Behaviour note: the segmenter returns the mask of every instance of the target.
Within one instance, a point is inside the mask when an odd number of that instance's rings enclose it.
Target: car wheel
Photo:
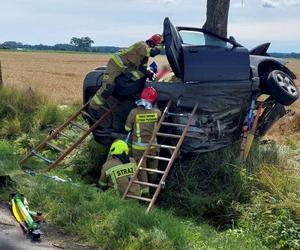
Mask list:
[[[266,82],[267,92],[279,103],[286,106],[290,105],[294,102],[299,98],[299,91],[295,84],[295,83],[291,77],[285,73],[279,70],[274,70],[269,74]]]

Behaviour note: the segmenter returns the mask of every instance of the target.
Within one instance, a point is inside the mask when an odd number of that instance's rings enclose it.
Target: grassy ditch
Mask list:
[[[13,182],[8,186],[0,188],[1,199],[7,200],[10,192],[19,192],[26,195],[33,209],[41,211],[46,215],[47,221],[61,226],[80,237],[83,241],[101,249],[269,249],[297,249],[300,245],[300,199],[298,166],[299,144],[289,138],[284,145],[255,145],[248,162],[242,166],[237,162],[238,144],[220,151],[194,157],[183,163],[178,162],[171,172],[166,188],[160,197],[158,205],[149,215],[145,216],[143,206],[131,201],[121,201],[113,191],[101,192],[95,186],[101,167],[106,155],[106,149],[96,144],[91,138],[63,164],[66,168],[53,171],[50,175],[74,181],[77,185],[59,182],[41,174],[33,176],[24,173],[19,167],[17,162],[25,152],[75,110],[78,106],[57,106],[31,92],[22,93],[12,89],[0,89],[1,106],[0,111],[1,125],[0,142],[0,176],[9,175]],[[50,149],[45,156],[50,157],[54,154]],[[38,166],[40,162],[33,163]]]

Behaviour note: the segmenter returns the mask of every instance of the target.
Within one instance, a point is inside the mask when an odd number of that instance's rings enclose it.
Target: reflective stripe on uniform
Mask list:
[[[133,175],[136,168],[137,167],[135,163],[129,163],[125,164],[121,164],[113,167],[109,169],[104,173],[111,178],[113,184],[115,189],[117,190],[118,189],[117,180],[119,178],[127,176]]]
[[[144,146],[133,144],[132,147],[133,149],[140,150],[145,150],[147,146],[148,145]]]
[[[142,72],[138,71],[133,71],[129,72],[133,75],[133,80],[137,80],[141,79],[144,75]]]
[[[133,143],[132,146],[133,149],[140,150],[145,150],[147,148],[148,144],[146,143]],[[151,149],[157,148],[155,146],[151,146]]]
[[[131,128],[125,125],[125,130],[128,132],[132,130]]]
[[[137,44],[134,44],[127,48],[123,49],[117,53],[119,53],[119,55],[123,55],[127,53],[132,51],[132,50],[136,48],[134,47],[140,43],[135,43]]]
[[[99,181],[99,185],[103,187],[107,187],[108,185],[109,184],[101,181]]]
[[[94,96],[91,101],[92,103],[92,105],[98,106],[102,106],[103,104],[102,100],[98,95],[94,95]]]
[[[136,132],[138,143],[141,143],[141,135],[140,124],[138,123],[136,123]]]
[[[147,48],[146,51],[146,56],[149,57],[150,57],[152,49],[151,48]]]
[[[115,53],[112,57],[112,59],[116,65],[122,69],[126,69],[127,68],[124,64],[119,54]]]

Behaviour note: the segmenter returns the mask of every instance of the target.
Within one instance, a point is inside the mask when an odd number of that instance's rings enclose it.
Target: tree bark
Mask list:
[[[203,25],[203,29],[205,29],[209,31],[217,34],[224,37],[227,37],[227,32],[228,16],[229,12],[230,0],[207,0],[207,18],[205,24]]]
[[[4,84],[3,83],[2,73],[1,60],[0,63],[0,88],[2,88]]]

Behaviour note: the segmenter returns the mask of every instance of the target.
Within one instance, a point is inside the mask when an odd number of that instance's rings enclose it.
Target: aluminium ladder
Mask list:
[[[127,187],[123,195],[123,199],[130,198],[149,203],[149,204],[145,212],[148,213],[155,203],[160,191],[165,185],[165,181],[176,157],[187,134],[189,128],[192,122],[192,119],[198,108],[198,103],[194,105],[193,109],[191,114],[183,114],[173,113],[169,112],[172,101],[170,100],[164,110],[159,122],[153,132],[152,138],[150,140],[148,146],[145,151],[138,165],[136,170]],[[144,186],[155,189],[155,191],[152,197],[153,198],[149,198],[132,195],[129,194],[129,190],[133,184],[139,184],[140,186]],[[142,182],[138,180],[139,171],[143,171],[155,173],[161,175],[161,177],[158,184],[154,183],[146,182]],[[164,171],[160,170],[145,168],[141,167],[143,162],[147,159],[154,159],[168,163]],[[154,156],[148,155],[151,147],[163,148],[173,150],[171,158],[167,158],[158,156]],[[163,133],[159,132],[160,130],[161,126],[165,126],[178,127],[184,128],[181,135]],[[186,124],[181,124],[175,123],[165,122],[165,118],[169,115],[170,116],[189,116],[188,120]],[[156,143],[156,137],[161,137],[174,138],[178,139],[176,146],[167,145],[163,145]]]
[[[65,158],[67,156],[92,132],[96,129],[109,114],[113,111],[114,107],[108,109],[104,107],[102,108],[106,111],[89,129],[83,126],[75,121],[82,115],[88,117],[90,116],[85,110],[88,106],[89,103],[86,103],[79,111],[74,114],[69,118],[61,125],[50,133],[45,140],[44,140],[37,146],[32,150],[19,162],[20,166],[24,167],[27,161],[32,157],[36,157],[42,160],[48,164],[46,171],[49,171],[58,167],[58,166]],[[56,160],[51,160],[39,153],[46,147],[51,148],[58,152]],[[62,131],[69,127],[67,126],[71,126],[83,132],[77,140],[71,137]],[[59,137],[63,137],[69,140],[71,143],[65,150],[50,142],[55,141],[59,139]]]

